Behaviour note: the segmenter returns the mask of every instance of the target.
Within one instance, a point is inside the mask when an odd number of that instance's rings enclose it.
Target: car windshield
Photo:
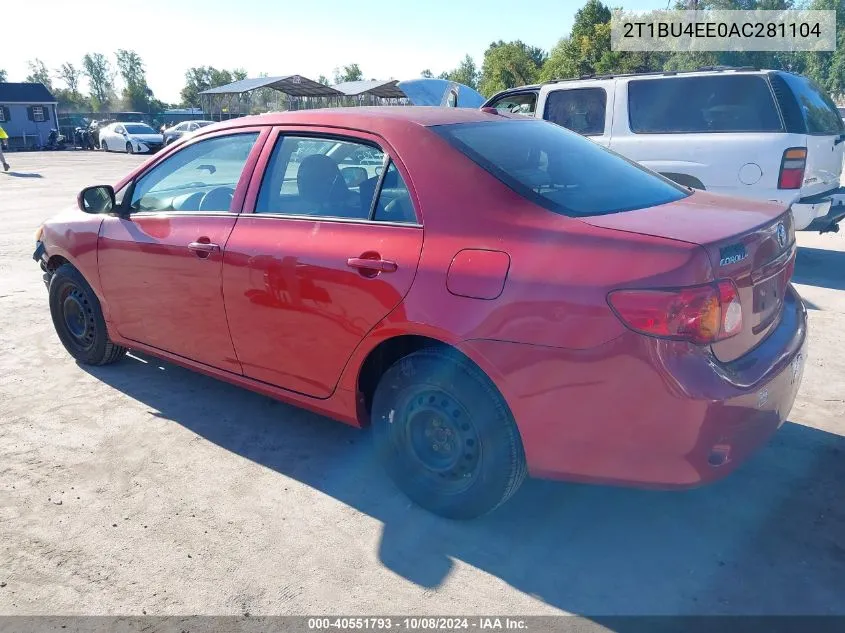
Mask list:
[[[602,215],[649,207],[676,201],[689,195],[688,191],[678,185],[579,135],[552,123],[533,120],[505,120],[476,123],[435,126],[431,128],[476,163],[520,194],[552,211],[576,217]]]
[[[213,122],[209,121],[200,121],[195,123],[200,127],[203,127],[211,124]]]
[[[125,127],[128,133],[133,134],[156,134],[157,132],[152,128],[144,124],[125,124]]]

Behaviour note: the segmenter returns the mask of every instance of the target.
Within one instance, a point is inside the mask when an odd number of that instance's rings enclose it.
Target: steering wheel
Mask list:
[[[221,186],[208,191],[202,198],[199,204],[198,211],[227,211],[230,209],[234,193],[234,189],[227,186]]]
[[[174,197],[170,203],[170,208],[179,211],[198,211],[204,195],[200,192],[194,192],[186,195]],[[164,208],[160,206],[156,208]]]

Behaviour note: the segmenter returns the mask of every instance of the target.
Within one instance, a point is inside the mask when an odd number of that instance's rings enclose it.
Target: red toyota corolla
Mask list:
[[[159,153],[118,184],[84,189],[75,207],[39,228],[35,257],[47,273],[51,316],[61,342],[80,363],[109,364],[133,348],[361,427],[373,424],[377,453],[393,480],[418,504],[447,517],[474,518],[508,500],[527,474],[541,477],[653,487],[691,487],[728,473],[771,435],[787,417],[801,381],[806,335],[806,311],[790,282],[796,249],[791,213],[781,207],[687,190],[555,124],[470,110],[394,107],[307,111],[238,119],[214,126]]]

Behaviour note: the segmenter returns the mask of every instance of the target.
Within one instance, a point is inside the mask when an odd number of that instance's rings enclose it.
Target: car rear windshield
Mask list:
[[[629,112],[631,131],[635,133],[708,133],[731,132],[782,132],[782,126],[768,82],[761,75],[724,75],[631,80],[628,84]]]
[[[788,73],[782,73],[781,76],[792,90],[797,100],[806,123],[808,135],[837,135],[845,132],[842,119],[836,106],[829,96],[813,82],[805,77]]]
[[[654,206],[675,201],[687,196],[689,192],[678,185],[579,135],[554,124],[538,120],[504,120],[497,121],[437,126],[431,128],[469,158],[521,195],[552,211],[576,217],[602,215]]]

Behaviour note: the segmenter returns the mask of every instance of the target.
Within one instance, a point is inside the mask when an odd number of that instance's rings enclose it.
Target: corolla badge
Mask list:
[[[719,265],[723,267],[742,261],[747,258],[747,250],[743,244],[740,243],[727,246],[720,249],[720,260]]]
[[[787,239],[786,229],[782,221],[777,226],[776,231],[776,235],[778,243],[780,247],[784,247],[786,245]]]

